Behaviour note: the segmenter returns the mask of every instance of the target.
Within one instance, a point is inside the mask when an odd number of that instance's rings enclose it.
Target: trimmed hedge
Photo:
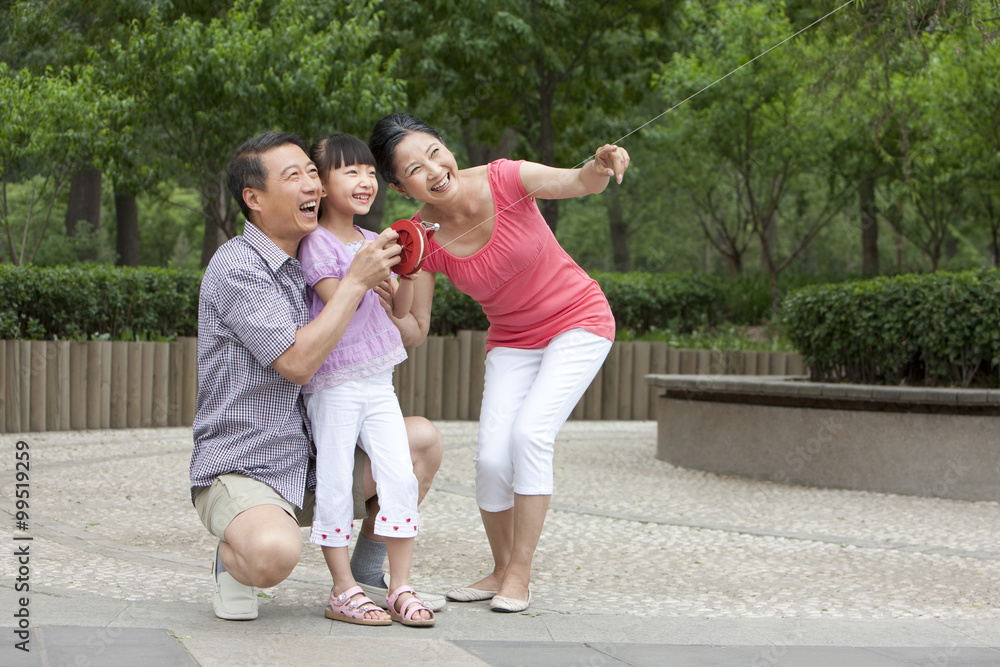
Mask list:
[[[681,274],[657,274],[637,272],[624,273],[596,272],[591,275],[600,285],[608,299],[619,330],[627,329],[636,335],[641,335],[653,327],[685,333],[719,324],[723,319],[726,300],[721,282],[714,276],[689,273]],[[439,275],[436,282],[430,334],[451,335],[462,329],[486,330],[488,324],[479,304],[459,291],[444,276]],[[557,289],[556,285],[543,288]]]
[[[811,286],[793,292],[783,303],[783,316],[788,337],[803,356],[814,380],[851,383],[974,386],[1000,387],[1000,270],[992,270],[896,276],[834,285]]]
[[[123,340],[158,340],[197,335],[198,294],[202,275],[201,271],[116,267],[99,265],[47,268],[0,265],[0,339],[49,339],[72,340],[102,339]],[[719,324],[724,318],[727,298],[721,282],[716,277],[696,274],[652,274],[635,272],[631,273],[597,273],[593,275],[607,295],[620,330],[625,329],[639,336],[653,327],[685,333]],[[489,326],[479,304],[457,290],[443,275],[437,278],[430,330],[431,335],[452,335],[463,329],[484,330]]]
[[[625,273],[595,272],[592,276],[601,286],[615,316],[618,330],[628,330],[639,336],[654,327],[684,333],[719,325],[724,319],[726,299],[722,283],[716,276],[690,273],[676,274],[633,272]]]
[[[196,335],[198,299],[201,276],[200,271],[118,267],[98,265],[46,268],[0,265],[0,339],[67,340],[107,339],[116,340],[159,340]]]

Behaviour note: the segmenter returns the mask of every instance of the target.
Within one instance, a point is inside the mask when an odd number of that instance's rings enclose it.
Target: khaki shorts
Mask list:
[[[212,534],[222,540],[231,521],[239,514],[251,508],[263,505],[275,505],[283,509],[303,527],[311,526],[315,501],[314,490],[306,489],[301,509],[283,498],[279,493],[266,484],[238,473],[229,473],[216,478],[212,485],[205,487],[196,487],[193,491],[193,501],[201,521]],[[367,515],[363,490],[363,478],[365,454],[360,448],[356,448],[353,482],[354,519],[364,519]]]

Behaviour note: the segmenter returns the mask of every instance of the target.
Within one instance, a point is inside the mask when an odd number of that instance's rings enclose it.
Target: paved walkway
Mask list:
[[[330,584],[319,549],[310,545],[290,579],[264,593],[259,620],[241,623],[216,620],[210,608],[209,567],[214,541],[198,520],[188,498],[189,429],[172,429],[0,435],[0,514],[8,524],[0,567],[0,665],[316,665],[351,661],[356,654],[374,665],[708,665],[799,666],[1000,665],[1000,505],[775,485],[678,469],[654,458],[656,428],[653,422],[569,422],[560,433],[556,456],[556,492],[536,557],[532,607],[524,614],[498,615],[483,603],[449,604],[434,629],[365,628],[324,620],[321,610]],[[424,504],[413,577],[417,589],[439,591],[476,580],[487,569],[489,552],[473,497],[474,423],[444,421],[445,462]],[[27,531],[15,529],[16,440],[29,443],[30,464]],[[28,614],[30,654],[16,650],[18,614]],[[27,576],[28,592],[15,590],[17,576]],[[27,545],[29,556],[23,566],[13,554]]]

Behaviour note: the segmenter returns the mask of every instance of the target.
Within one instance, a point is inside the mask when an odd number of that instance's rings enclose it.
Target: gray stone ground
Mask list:
[[[569,422],[560,433],[556,451],[556,490],[535,561],[532,606],[526,614],[495,615],[483,604],[449,604],[433,630],[364,628],[326,621],[321,614],[330,583],[319,549],[309,544],[291,579],[263,593],[260,620],[248,623],[219,622],[210,611],[209,565],[214,543],[190,505],[187,474],[191,443],[190,429],[128,430],[2,435],[0,514],[8,524],[3,552],[9,554],[30,535],[30,605],[33,654],[14,651],[17,560],[9,555],[0,560],[0,664],[126,664],[142,655],[142,664],[313,664],[359,650],[357,639],[384,639],[363,644],[368,658],[385,664],[407,664],[413,655],[442,664],[710,664],[999,665],[1000,656],[1000,504],[793,487],[679,469],[654,458],[656,429],[654,422]],[[424,504],[412,579],[419,590],[440,591],[477,580],[489,566],[489,552],[474,499],[473,464],[476,424],[444,421],[445,461]],[[28,531],[14,529],[15,441],[27,441],[31,457]],[[167,648],[136,634],[158,628]],[[171,662],[170,647],[188,663]]]

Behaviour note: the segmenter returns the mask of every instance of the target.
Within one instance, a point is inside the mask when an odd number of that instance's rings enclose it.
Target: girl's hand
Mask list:
[[[393,300],[395,289],[392,278],[390,277],[380,283],[373,288],[378,297],[383,308],[389,316],[392,316],[393,308]]]
[[[616,176],[618,185],[622,183],[624,173],[628,168],[630,161],[630,157],[627,151],[621,147],[609,144],[608,143],[596,150],[593,162],[595,167],[599,172],[608,177]]]

